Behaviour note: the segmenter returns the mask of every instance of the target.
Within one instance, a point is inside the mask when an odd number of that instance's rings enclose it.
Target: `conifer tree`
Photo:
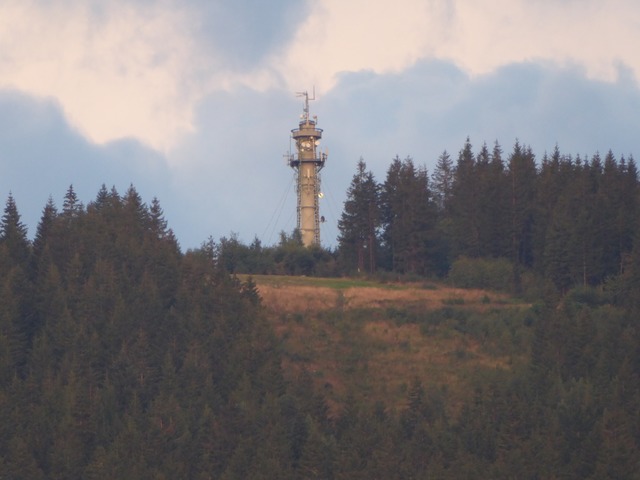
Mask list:
[[[123,208],[122,227],[128,230],[128,234],[141,243],[144,236],[145,231],[149,228],[150,218],[149,212],[141,197],[133,185],[130,186],[122,199]]]
[[[64,197],[62,212],[63,216],[69,219],[76,218],[82,214],[84,210],[83,204],[79,201],[77,196],[74,190],[73,185],[70,185]]]
[[[50,247],[51,237],[54,234],[55,224],[58,214],[53,200],[50,196],[43,210],[41,218],[38,224],[32,247],[32,254],[30,264],[30,278],[35,282],[40,272],[45,271],[53,261],[51,257]]]
[[[380,224],[379,197],[379,187],[370,171],[366,171],[366,164],[361,157],[357,165],[357,171],[348,190],[343,212],[338,224],[339,234],[339,253],[341,260],[346,268],[363,272],[367,271],[371,273],[375,271],[378,246],[378,229]]]
[[[499,257],[508,258],[509,245],[508,226],[508,185],[502,157],[502,149],[499,143],[496,141],[493,148],[487,174],[488,185],[486,189],[486,194],[488,197],[488,210],[486,219],[489,232],[487,236],[489,243],[486,248],[488,255],[498,258]]]
[[[477,195],[477,204],[478,254],[483,257],[508,257],[508,231],[505,227],[508,223],[507,195],[504,168],[501,157],[502,153],[499,145],[496,141],[492,154],[485,143],[476,157],[475,176]]]
[[[461,256],[478,257],[480,253],[480,231],[479,198],[476,163],[469,137],[467,138],[463,148],[459,154],[455,169],[454,182],[452,188],[452,198],[451,205],[452,223],[451,228],[453,257]]]
[[[536,171],[535,158],[530,148],[522,147],[517,140],[508,161],[508,174],[510,185],[510,202],[511,208],[510,215],[512,260],[514,267],[513,285],[516,292],[520,287],[520,278],[521,268],[533,266],[533,248],[532,244],[534,220],[534,207]]]
[[[574,283],[575,279],[574,275],[575,255],[574,256],[573,232],[569,227],[573,219],[570,213],[570,208],[566,206],[566,201],[563,201],[556,205],[552,219],[546,230],[545,247],[541,261],[544,265],[545,276],[554,283],[559,292],[565,293]]]
[[[634,245],[634,235],[637,231],[640,224],[638,220],[640,209],[640,190],[638,182],[638,175],[634,159],[631,156],[627,162],[622,156],[618,167],[619,177],[619,202],[618,209],[616,213],[616,229],[618,237],[619,263],[616,269],[617,273],[622,274],[625,258],[627,258],[632,250]]]
[[[388,268],[401,273],[411,273],[424,274],[432,265],[430,254],[432,247],[432,237],[436,223],[436,209],[431,197],[428,174],[425,168],[416,168],[411,157],[407,157],[403,162],[396,156],[389,169],[381,192],[383,239]]]
[[[453,236],[453,217],[452,212],[455,175],[455,170],[453,162],[448,152],[445,150],[438,158],[435,169],[431,176],[431,180],[430,184],[437,215],[433,235],[433,267],[437,275],[444,275],[449,269],[451,261],[452,242]]]
[[[434,171],[431,176],[431,187],[435,203],[442,216],[450,216],[451,201],[454,178],[454,167],[453,162],[450,157],[449,153],[445,150],[438,158]]]
[[[24,268],[30,252],[30,245],[27,236],[27,227],[23,224],[14,199],[11,193],[9,194],[0,225],[0,245],[6,249],[7,258],[9,263],[6,267],[20,266]]]
[[[625,253],[629,253],[623,251],[623,227],[619,224],[620,212],[624,210],[624,197],[625,193],[622,187],[622,173],[612,152],[610,150],[605,157],[597,185],[597,190],[595,196],[594,224],[596,228],[595,236],[597,244],[596,261],[597,265],[594,271],[594,280],[599,283],[609,276],[620,273],[621,256]]]
[[[109,192],[107,189],[105,184],[103,183],[96,197],[96,200],[90,203],[88,207],[94,208],[97,210],[101,210],[108,202],[109,196]]]
[[[433,245],[433,234],[436,223],[437,215],[430,188],[428,172],[424,166],[413,170],[411,162],[407,162],[407,167],[405,171],[407,175],[406,180],[410,183],[411,197],[408,203],[408,209],[406,213],[409,217],[408,223],[413,224],[413,228],[409,231],[407,242],[407,257],[405,261],[408,272],[424,275],[433,271],[434,260],[432,255]]]
[[[598,238],[596,231],[598,227],[595,223],[595,198],[600,175],[600,163],[599,157],[593,159],[591,165],[587,160],[578,162],[578,170],[573,185],[574,190],[572,195],[574,203],[572,210],[572,223],[574,238],[573,250],[576,254],[576,260],[574,264],[574,272],[575,284],[585,286],[591,283],[594,273],[594,257],[596,253]]]
[[[0,376],[6,381],[18,374],[25,363],[28,341],[26,327],[23,316],[23,298],[19,288],[24,287],[23,275],[20,267],[15,267],[3,274],[0,280],[0,333],[0,357],[5,369]]]
[[[152,200],[151,206],[149,210],[151,232],[158,238],[162,239],[168,235],[167,222],[164,217],[164,213],[159,201],[156,196]]]
[[[533,242],[534,268],[539,274],[544,274],[546,262],[549,256],[546,251],[549,231],[558,213],[556,209],[565,189],[570,186],[574,167],[572,158],[561,154],[557,144],[551,156],[544,154],[536,180],[535,219],[536,219],[533,232]],[[557,232],[564,235],[568,232]]]
[[[402,209],[401,200],[401,193],[400,178],[402,166],[402,162],[398,155],[393,159],[388,169],[385,181],[381,188],[381,203],[382,243],[384,264],[387,269],[392,271],[396,270],[397,264],[395,257],[400,247],[398,243],[400,237],[394,233],[399,229],[399,213]]]
[[[43,210],[41,218],[37,228],[33,243],[33,252],[36,257],[42,254],[43,251],[49,240],[58,212],[52,197],[50,196]]]

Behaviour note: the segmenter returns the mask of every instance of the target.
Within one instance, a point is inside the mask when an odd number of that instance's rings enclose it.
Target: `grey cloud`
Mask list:
[[[190,16],[190,24],[186,26],[196,42],[202,43],[204,52],[209,51],[214,58],[222,58],[227,66],[241,71],[257,66],[264,56],[291,39],[310,11],[312,0],[272,0],[268,1],[242,0],[183,0],[179,2],[165,2],[161,0],[125,0],[117,3],[117,7],[133,6],[148,11],[150,15],[156,15],[159,10],[185,12]],[[61,9],[59,8],[74,9],[80,5],[86,8],[91,24],[98,26],[111,19],[118,11],[113,4],[99,0],[63,0],[53,4],[44,0],[35,0],[41,8]]]
[[[135,140],[125,139],[102,146],[92,144],[70,126],[64,117],[58,104],[50,99],[37,99],[12,90],[0,90],[0,201],[4,202],[9,192],[13,193],[24,222],[28,225],[30,234],[33,235],[43,207],[50,194],[59,206],[68,187],[72,184],[80,199],[85,203],[93,199],[104,182],[108,187],[115,186],[122,194],[132,182],[146,202],[157,196],[164,205],[163,196],[168,197],[169,176],[164,159],[156,152],[145,147]]]
[[[308,13],[311,2],[307,0],[275,0],[267,2],[258,2],[251,0],[192,0],[185,4],[197,14],[198,22],[195,26],[197,37],[212,49],[222,55],[227,64],[239,69],[251,68],[256,66],[264,56],[291,39],[297,29]]]
[[[325,121],[338,127],[353,164],[361,154],[383,174],[391,156],[408,154],[431,168],[443,149],[455,155],[468,135],[478,148],[484,141],[491,145],[497,139],[508,152],[517,138],[523,143],[529,144],[539,156],[558,145],[563,152],[571,154],[591,154],[611,148],[619,155],[628,155],[637,146],[635,133],[640,126],[637,114],[640,103],[640,91],[635,83],[624,79],[616,84],[589,80],[580,69],[528,63],[511,65],[500,69],[490,75],[472,78],[446,62],[424,61],[401,74],[379,76],[364,72],[345,76],[327,98]]]

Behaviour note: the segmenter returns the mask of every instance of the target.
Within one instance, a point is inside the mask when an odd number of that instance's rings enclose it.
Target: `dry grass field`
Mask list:
[[[505,294],[490,293],[483,290],[472,289],[468,290],[441,286],[426,289],[414,284],[383,286],[377,287],[374,282],[369,286],[357,286],[342,288],[331,288],[321,284],[317,286],[270,283],[261,283],[260,278],[254,278],[258,285],[260,293],[264,303],[268,308],[282,312],[311,312],[338,307],[347,309],[366,308],[383,308],[391,306],[402,306],[408,303],[419,303],[425,308],[437,308],[448,302],[488,307],[482,303],[485,298],[492,299],[496,302],[506,302],[508,298]]]
[[[282,345],[285,375],[298,375],[304,368],[313,375],[317,386],[323,390],[333,410],[338,410],[348,394],[371,403],[381,399],[389,408],[396,409],[405,406],[407,388],[417,376],[427,389],[446,391],[451,402],[449,407],[455,410],[456,400],[466,396],[476,377],[489,375],[522,364],[526,358],[526,349],[511,350],[497,347],[514,340],[503,330],[493,330],[490,319],[481,325],[485,334],[470,334],[458,325],[472,313],[476,319],[504,317],[515,318],[529,307],[503,294],[481,290],[463,290],[435,284],[384,284],[359,280],[268,276],[253,276],[273,327]],[[425,327],[430,313],[444,310],[454,319]]]

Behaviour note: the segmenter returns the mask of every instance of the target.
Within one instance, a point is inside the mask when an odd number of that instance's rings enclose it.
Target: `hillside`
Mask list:
[[[476,289],[457,289],[444,284],[388,283],[351,279],[332,279],[274,276],[254,276],[270,322],[281,342],[285,373],[292,377],[307,368],[334,409],[338,409],[349,395],[373,403],[380,401],[397,410],[406,406],[408,385],[417,377],[427,388],[447,390],[452,409],[467,397],[474,382],[498,370],[510,370],[525,363],[529,355],[530,329],[524,325],[530,305],[522,303],[504,294]]]
[[[560,478],[611,479],[637,478],[640,471],[640,326],[640,254],[634,250],[622,274],[595,288],[584,286],[558,294],[543,286],[533,305],[487,290],[458,290],[439,283],[377,283],[358,279],[267,276],[237,278],[214,241],[182,254],[157,201],[146,207],[133,187],[122,196],[105,188],[85,208],[70,189],[60,213],[51,201],[46,205],[33,243],[28,240],[14,202],[8,201],[0,226],[0,469],[7,478],[51,479],[176,478],[265,479],[478,478]],[[464,259],[453,264],[448,281],[472,280],[481,285],[505,275],[504,262]],[[284,245],[271,257],[284,266],[309,266],[322,259],[330,268],[334,257],[292,245]],[[265,260],[258,243],[252,249],[256,260]]]

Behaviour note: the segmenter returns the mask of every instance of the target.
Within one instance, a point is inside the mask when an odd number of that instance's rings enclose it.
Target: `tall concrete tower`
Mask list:
[[[328,154],[321,152],[319,146],[323,130],[316,128],[317,117],[310,118],[309,109],[309,100],[315,100],[315,94],[310,98],[307,92],[301,92],[296,95],[304,98],[304,108],[298,128],[292,130],[292,136],[296,145],[297,154],[289,154],[288,165],[297,172],[297,227],[301,234],[303,245],[307,247],[320,244],[320,228],[319,199],[322,194],[320,188],[320,171],[323,167]]]

